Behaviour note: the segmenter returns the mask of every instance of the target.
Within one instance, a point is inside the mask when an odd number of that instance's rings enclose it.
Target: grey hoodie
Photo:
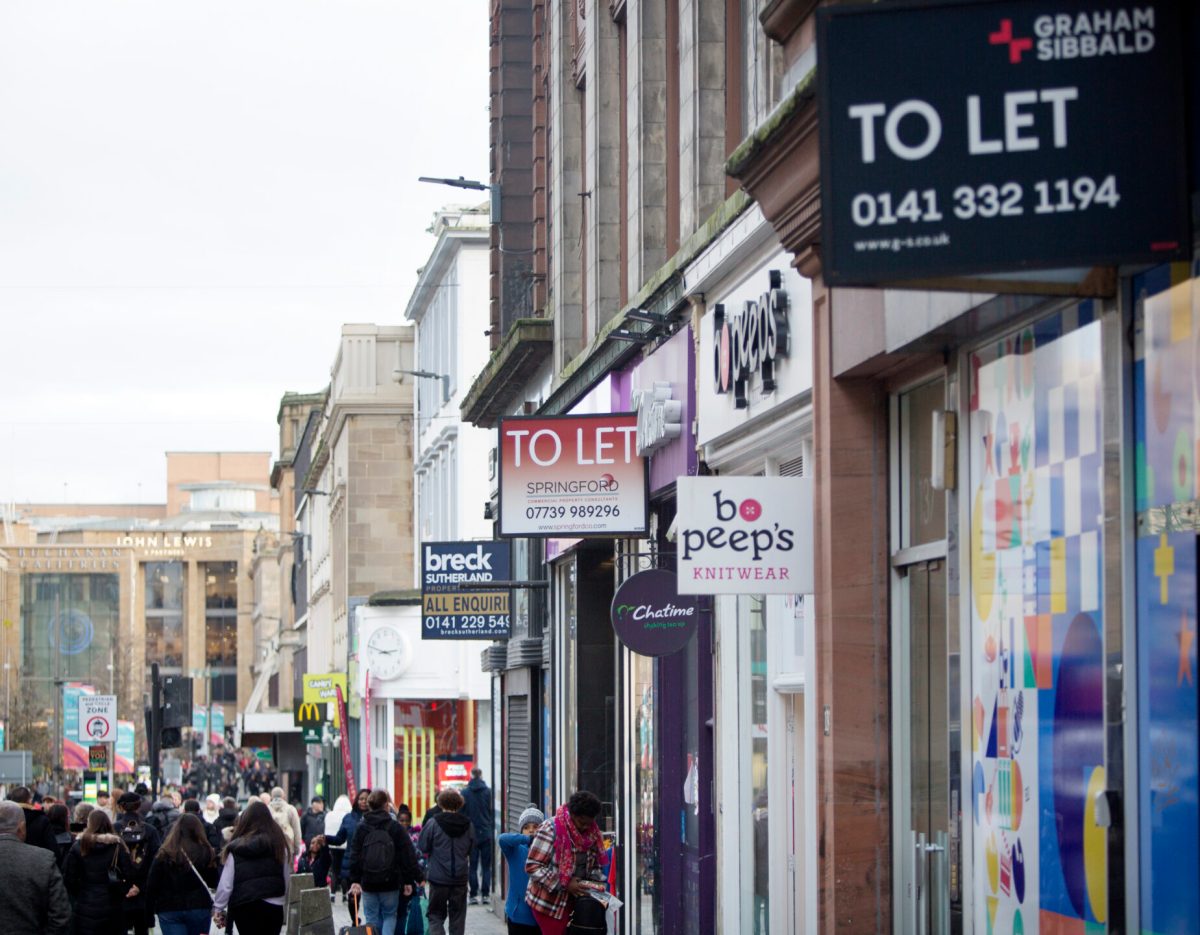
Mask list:
[[[424,877],[431,883],[444,886],[465,885],[468,880],[469,854],[475,838],[470,819],[462,812],[448,812],[442,811],[422,827],[418,843],[418,850],[428,858]]]

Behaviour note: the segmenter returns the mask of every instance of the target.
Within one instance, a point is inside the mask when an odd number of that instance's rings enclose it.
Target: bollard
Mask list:
[[[286,935],[298,935],[300,928],[300,904],[302,891],[313,887],[315,882],[312,873],[292,874],[289,878],[286,906]]]
[[[334,935],[333,909],[330,897],[330,891],[328,887],[306,889],[301,892],[299,906],[299,935]]]

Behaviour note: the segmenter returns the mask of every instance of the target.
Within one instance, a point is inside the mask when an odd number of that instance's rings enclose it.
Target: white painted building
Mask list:
[[[718,927],[724,932],[809,932],[817,928],[815,756],[816,708],[807,702],[815,679],[811,594],[755,594],[723,593],[714,598],[716,684],[714,733],[719,879],[736,882],[719,890]],[[704,461],[722,477],[807,476],[812,446],[811,284],[796,271],[758,207],[752,206],[714,240],[684,271],[687,293],[705,296],[698,329],[697,442]],[[768,294],[775,296],[779,336],[771,390],[756,370],[739,386],[726,381],[719,387],[709,368],[724,328],[737,328],[736,318]]]
[[[413,434],[414,549],[410,592],[380,595],[356,611],[361,694],[369,700],[364,735],[370,737],[365,772],[374,788],[386,788],[398,802],[410,805],[418,822],[440,786],[470,772],[468,765],[481,764],[491,783],[492,743],[491,679],[480,668],[481,642],[465,640],[422,640],[419,582],[422,543],[492,538],[491,521],[484,516],[491,490],[488,467],[494,442],[494,433],[461,422],[460,401],[488,359],[488,209],[452,207],[436,213],[431,230],[437,239],[408,304],[405,317],[415,328],[415,362],[397,365],[395,379],[414,388]]]
[[[417,402],[414,461],[417,501],[417,542],[492,538],[491,520],[485,519],[484,507],[490,495],[487,468],[495,433],[463,423],[459,409],[465,392],[488,360],[488,213],[486,207],[471,209],[445,209],[437,214],[432,228],[437,240],[408,304],[405,317],[416,327],[416,370],[439,375],[434,377],[415,377]]]

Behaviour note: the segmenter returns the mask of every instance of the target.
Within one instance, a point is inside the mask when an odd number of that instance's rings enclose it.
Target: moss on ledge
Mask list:
[[[748,165],[764,148],[768,146],[775,135],[794,115],[801,108],[815,97],[817,72],[814,68],[802,79],[792,91],[752,133],[736,148],[727,161],[725,167],[726,174],[738,179]]]

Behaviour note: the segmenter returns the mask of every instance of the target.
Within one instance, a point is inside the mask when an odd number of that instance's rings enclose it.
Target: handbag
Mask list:
[[[192,871],[203,886],[211,901],[215,901],[215,890],[210,888],[208,884],[190,859],[185,853],[184,855]]]
[[[566,931],[573,934],[596,933],[596,935],[607,935],[608,929],[606,914],[606,903],[590,895],[583,895],[575,898],[571,906]]]
[[[125,881],[122,877],[117,865],[120,850],[120,846],[114,846],[114,851],[112,861],[107,871],[107,883],[113,887],[125,885]]]

